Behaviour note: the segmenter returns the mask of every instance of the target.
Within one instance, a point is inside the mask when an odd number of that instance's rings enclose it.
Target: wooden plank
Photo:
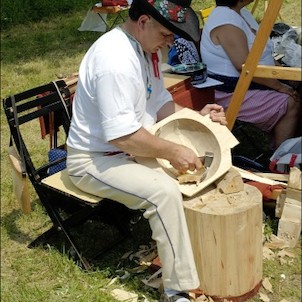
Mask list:
[[[285,183],[278,181],[273,180],[268,178],[262,177],[253,173],[240,168],[235,166],[232,166],[237,170],[238,170],[241,175],[241,177],[250,180],[255,181],[266,184],[271,185],[281,185],[284,187],[288,186],[287,185],[287,183]]]
[[[300,68],[292,67],[272,66],[258,65],[255,71],[254,76],[254,77],[269,78],[280,79],[297,81],[301,81],[302,79],[302,69]]]
[[[277,236],[282,239],[287,243],[289,247],[295,247],[300,237],[301,229],[301,220],[300,222],[292,221],[280,218],[278,226]]]
[[[288,174],[269,173],[257,172],[253,172],[255,175],[266,178],[278,181],[287,182],[288,182],[289,176]]]
[[[281,0],[275,0],[269,2],[268,8],[261,23],[250,52],[248,56],[245,64],[243,68],[234,92],[229,106],[226,113],[226,117],[228,122],[228,128],[231,130],[233,127],[243,100],[252,80],[260,58],[263,52],[266,43],[270,35],[271,31],[280,9],[283,1]]]
[[[288,182],[288,186],[291,188],[296,189],[301,191],[302,187],[302,171],[300,170],[296,167],[291,167],[293,168],[290,168],[289,178]]]
[[[277,218],[281,218],[284,205],[286,197],[286,190],[283,189],[281,192],[281,194],[277,197],[275,211],[275,215]]]
[[[287,200],[285,200],[285,202],[282,213],[281,219],[285,220],[289,220],[294,222],[301,223],[301,202],[299,205],[295,204],[287,203]]]
[[[288,187],[287,188],[282,190],[276,200],[275,216],[278,218],[281,218],[283,213],[283,209],[285,204],[289,204],[294,205],[300,207],[300,212],[301,210],[301,192],[300,190],[296,190]]]
[[[295,204],[301,204],[301,200],[302,198],[301,194],[301,190],[299,190],[287,187],[286,192],[286,202],[292,203]]]

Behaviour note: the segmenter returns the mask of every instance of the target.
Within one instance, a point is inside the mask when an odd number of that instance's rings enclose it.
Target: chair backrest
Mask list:
[[[215,7],[216,6],[212,6],[210,7],[205,9],[201,9],[200,12],[202,24],[202,26],[204,26],[207,19],[210,14]]]
[[[71,114],[71,104],[70,93],[66,84],[63,80],[54,82],[31,89],[18,94],[13,95],[3,99],[3,105],[7,120],[10,130],[11,138],[21,158],[25,171],[28,175],[30,180],[34,186],[47,176],[49,168],[65,159],[62,159],[57,162],[49,162],[48,155],[50,147],[64,146],[69,129]],[[49,141],[41,139],[48,135],[52,141],[49,147]]]

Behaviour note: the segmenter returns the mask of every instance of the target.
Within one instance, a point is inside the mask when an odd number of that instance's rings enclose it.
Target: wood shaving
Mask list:
[[[111,291],[111,295],[116,299],[119,301],[130,302],[137,302],[138,300],[138,295],[127,291],[125,290],[119,289],[115,289]]]
[[[286,260],[283,258],[279,258],[279,263],[282,265],[287,264],[287,260]]]
[[[287,257],[294,258],[295,256],[294,254],[285,250],[282,250],[278,252],[277,255],[279,257],[284,258],[282,257]]]
[[[262,301],[266,302],[270,302],[270,301],[269,297],[265,294],[260,292],[259,295],[259,299]]]
[[[196,300],[195,298],[195,302],[208,302],[209,301],[207,297],[204,295],[199,296]]]
[[[177,176],[177,180],[178,180],[180,184],[189,183],[196,183],[197,185],[203,180],[206,175],[207,171],[205,167],[202,167],[202,168],[193,172],[188,172]]]
[[[262,281],[262,286],[268,291],[272,293],[273,293],[272,285],[269,280],[268,278],[264,278],[263,283]]]
[[[275,258],[275,254],[272,250],[265,246],[263,248],[263,259],[273,260]]]
[[[265,246],[272,249],[281,249],[287,247],[288,247],[288,245],[284,240],[280,238],[275,235],[271,235],[270,239],[271,240],[267,242],[266,241]]]

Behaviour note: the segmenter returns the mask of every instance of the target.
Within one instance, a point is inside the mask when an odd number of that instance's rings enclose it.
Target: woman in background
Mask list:
[[[226,109],[229,105],[231,99],[241,72],[242,66],[245,62],[252,46],[259,26],[251,13],[244,7],[254,1],[250,0],[216,0],[216,7],[209,16],[203,30],[200,44],[200,48],[202,60],[207,66],[209,76],[225,83],[215,88],[215,101]],[[282,142],[295,136],[298,123],[300,116],[300,105],[301,99],[295,90],[289,86],[276,79],[254,78],[246,94],[241,106],[237,119],[243,121],[251,123],[266,132],[272,134],[273,142],[273,149],[277,148]],[[272,41],[268,40],[258,65],[275,65],[273,54],[273,45]]]

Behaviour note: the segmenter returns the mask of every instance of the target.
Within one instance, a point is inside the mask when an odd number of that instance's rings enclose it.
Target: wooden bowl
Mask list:
[[[154,134],[159,137],[175,143],[183,145],[191,149],[195,152],[198,157],[203,157],[207,151],[212,152],[214,155],[212,163],[207,172],[207,174],[203,181],[215,174],[219,166],[221,159],[221,153],[220,146],[216,138],[210,130],[210,129],[201,123],[195,120],[188,118],[180,118],[171,121],[165,124],[158,129]],[[157,160],[160,166],[168,173],[175,178],[180,175],[179,171],[172,167],[168,160],[158,158]]]
[[[201,116],[198,112],[185,108],[173,114],[152,126],[150,132],[159,137],[176,143],[185,145],[193,150],[197,156],[204,156],[206,151],[214,153],[213,160],[208,170],[205,178],[199,183],[179,183],[177,179],[179,172],[173,168],[167,160],[159,158],[155,159],[149,158],[136,157],[136,161],[153,169],[161,171],[172,177],[179,186],[180,191],[185,195],[190,197],[204,189],[228,171],[232,165],[230,149],[239,143],[237,140],[226,126],[221,125],[216,122],[212,122],[209,116]]]

